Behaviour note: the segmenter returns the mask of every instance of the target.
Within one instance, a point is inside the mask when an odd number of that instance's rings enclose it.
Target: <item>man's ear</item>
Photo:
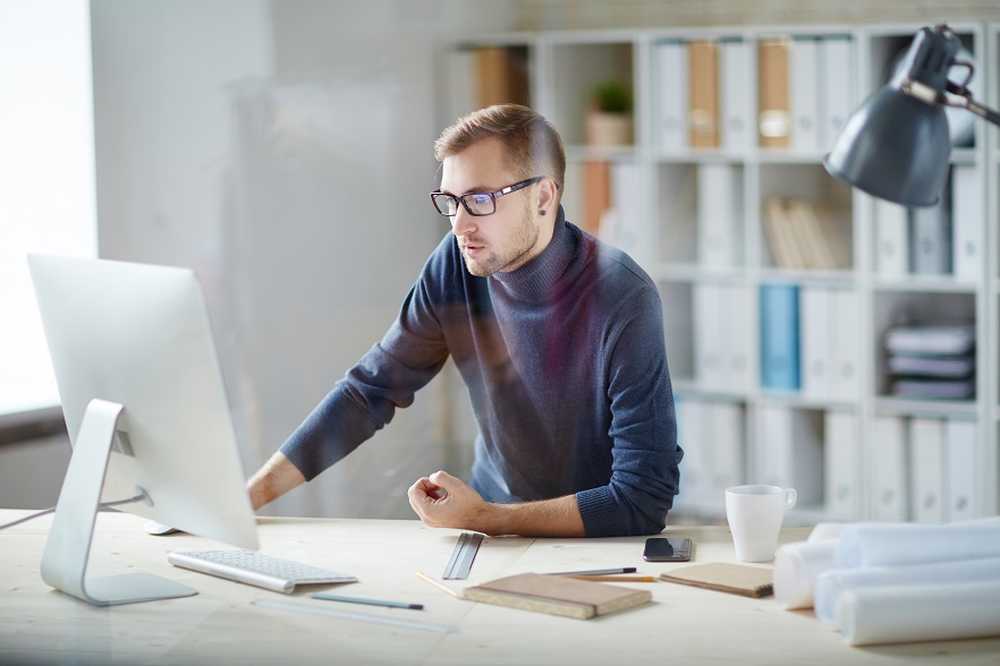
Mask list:
[[[555,214],[556,204],[558,197],[558,191],[554,179],[546,177],[539,184],[539,190],[538,209],[540,214],[547,216],[550,214]]]

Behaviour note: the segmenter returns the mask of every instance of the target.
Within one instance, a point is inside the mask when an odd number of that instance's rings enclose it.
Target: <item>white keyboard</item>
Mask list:
[[[219,551],[179,552],[170,552],[167,557],[170,564],[243,583],[257,586],[278,592],[291,593],[299,584],[323,584],[357,582],[357,578],[317,567],[296,562],[272,557],[253,551],[217,550]]]

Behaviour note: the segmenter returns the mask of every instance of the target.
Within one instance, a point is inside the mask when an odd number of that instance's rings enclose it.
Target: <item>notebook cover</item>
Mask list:
[[[757,598],[771,595],[773,591],[773,573],[771,569],[728,563],[708,563],[679,568],[661,574],[661,580]]]
[[[527,610],[582,619],[588,619],[597,615],[603,615],[644,604],[651,600],[651,592],[564,577],[528,573],[502,578],[465,589],[463,595],[466,599]]]

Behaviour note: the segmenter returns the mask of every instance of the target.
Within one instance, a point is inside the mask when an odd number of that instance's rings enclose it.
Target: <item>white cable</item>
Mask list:
[[[49,508],[21,518],[6,524],[0,525],[0,531],[44,515],[54,512],[56,507]],[[102,503],[97,506],[102,509],[135,502],[145,500],[148,496],[144,493],[133,497],[126,499]]]

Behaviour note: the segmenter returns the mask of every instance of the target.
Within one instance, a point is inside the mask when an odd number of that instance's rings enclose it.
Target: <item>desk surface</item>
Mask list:
[[[39,565],[51,516],[0,532],[0,664],[74,663],[81,664],[323,663],[328,664],[654,664],[901,664],[904,658],[918,658],[923,663],[1000,664],[1000,640],[973,640],[862,648],[849,648],[834,630],[816,620],[811,611],[785,612],[772,598],[752,599],[668,583],[628,584],[653,591],[654,604],[587,622],[453,599],[414,576],[417,569],[440,578],[456,541],[458,531],[429,529],[417,521],[275,518],[259,519],[262,552],[354,574],[361,582],[344,586],[307,588],[293,595],[278,594],[169,566],[164,555],[170,550],[218,548],[218,543],[192,536],[152,537],[142,532],[142,520],[128,514],[101,513],[90,568],[95,575],[145,571],[180,581],[200,591],[195,597],[98,609],[50,589],[40,580]],[[596,539],[488,539],[480,550],[468,584],[517,573],[629,566],[653,575],[680,565],[645,563],[640,559],[644,537]],[[253,606],[260,598],[323,605],[338,611],[452,626],[450,634]],[[695,540],[697,561],[733,561],[734,554],[728,529],[720,527],[668,527],[666,533]],[[308,596],[321,588],[346,594],[425,603],[423,612],[312,601]],[[783,530],[782,542],[803,540],[809,530],[797,528]],[[28,512],[0,510],[1,524]]]

